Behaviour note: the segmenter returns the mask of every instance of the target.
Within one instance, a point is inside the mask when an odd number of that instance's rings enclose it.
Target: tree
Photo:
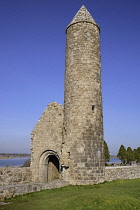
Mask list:
[[[110,158],[110,154],[107,143],[104,141],[104,153],[105,159],[105,163],[108,162],[109,162]]]
[[[134,161],[134,154],[132,149],[130,148],[132,147],[128,147],[127,150],[127,163],[132,163],[130,162]]]
[[[134,159],[136,162],[140,162],[140,152],[139,154],[138,149],[134,149],[133,151]]]
[[[138,161],[140,164],[140,147],[138,147],[137,149],[139,156],[139,160]]]
[[[137,150],[140,155],[140,147],[138,147]]]
[[[127,159],[127,152],[124,146],[122,145],[121,145],[117,155],[117,159],[118,158],[121,160],[122,164],[125,164]]]

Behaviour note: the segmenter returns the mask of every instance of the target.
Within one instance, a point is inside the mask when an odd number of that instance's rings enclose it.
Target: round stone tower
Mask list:
[[[61,161],[62,167],[62,178],[72,184],[92,184],[102,182],[104,181],[104,154],[103,131],[102,101],[101,80],[100,57],[100,31],[99,27],[85,7],[83,5],[66,29],[66,58],[65,81],[64,110],[64,124],[62,148],[62,157]]]

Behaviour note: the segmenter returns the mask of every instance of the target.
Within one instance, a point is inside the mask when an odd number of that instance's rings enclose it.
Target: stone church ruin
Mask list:
[[[31,161],[32,181],[37,182],[46,182],[55,179],[61,179],[73,184],[85,184],[83,185],[99,183],[104,181],[104,172],[105,168],[104,155],[103,128],[102,103],[101,77],[100,58],[100,28],[85,7],[83,5],[68,26],[66,30],[66,53],[65,76],[64,107],[61,105],[55,102],[50,103],[39,120],[32,132],[32,143],[31,148],[32,152],[31,157]]]
[[[0,201],[10,197],[47,189],[62,187],[69,184],[78,185],[82,185],[95,184],[106,181],[110,181],[120,179],[133,179],[140,178],[140,166],[133,166],[105,167],[104,154],[102,103],[101,78],[100,59],[100,29],[92,17],[83,5],[68,26],[66,30],[66,47],[65,82],[64,103],[64,107],[61,105],[55,102],[50,103],[40,118],[31,135],[32,142],[31,143],[31,164],[30,168],[18,167],[3,167],[0,171]]]

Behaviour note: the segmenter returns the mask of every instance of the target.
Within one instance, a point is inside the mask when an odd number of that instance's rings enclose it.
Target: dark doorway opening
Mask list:
[[[60,169],[59,162],[58,158],[54,155],[49,155],[47,159],[48,159],[48,163],[47,166],[48,164],[47,171],[47,177],[48,181],[58,179],[60,178],[60,172],[59,167]]]

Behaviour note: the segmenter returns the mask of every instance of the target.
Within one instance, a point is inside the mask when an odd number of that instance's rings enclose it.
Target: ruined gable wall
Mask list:
[[[32,141],[31,146],[32,151],[31,162],[31,167],[33,174],[33,181],[39,181],[38,174],[38,170],[37,166],[39,163],[39,159],[42,153],[47,150],[51,150],[55,151],[58,155],[60,158],[61,152],[62,137],[63,123],[63,106],[55,102],[51,102],[53,103],[50,103],[42,115],[31,134]]]

